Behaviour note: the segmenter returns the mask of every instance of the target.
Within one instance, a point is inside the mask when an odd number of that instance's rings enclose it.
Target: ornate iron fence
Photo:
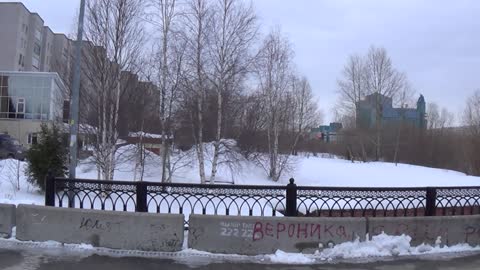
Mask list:
[[[366,216],[411,216],[426,215],[425,210],[427,207],[427,192],[425,188],[341,188],[319,187],[298,187],[297,200],[299,213],[308,216],[325,216],[330,217],[335,216],[342,217],[347,216],[351,217]]]
[[[176,213],[185,214],[185,223],[188,227],[188,215],[193,214],[260,216],[324,216],[328,217],[403,216],[464,215],[480,214],[480,187],[464,187],[392,188],[375,188],[297,187],[292,178],[287,186],[210,185],[142,182],[108,181],[54,178],[49,177],[47,180],[45,202],[49,206],[120,211],[129,211],[159,213]]]
[[[437,188],[436,193],[436,202],[435,206],[436,210],[436,215],[446,216],[449,215],[467,215],[480,214],[480,187],[452,187],[448,188]]]

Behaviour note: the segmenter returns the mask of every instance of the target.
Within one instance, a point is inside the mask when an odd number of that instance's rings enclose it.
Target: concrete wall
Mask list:
[[[41,126],[42,120],[16,119],[0,119],[0,133],[8,133],[12,137],[18,140],[22,144],[28,148],[28,135],[31,133],[36,133],[41,131]]]
[[[412,246],[423,243],[434,244],[440,235],[442,245],[453,245],[461,243],[467,243],[473,246],[480,245],[480,215],[443,217],[399,217],[377,218],[308,218],[286,217],[256,217],[191,215],[189,219],[188,246],[194,249],[216,253],[253,255],[274,253],[278,250],[293,252],[311,253],[322,248],[353,240],[358,237],[363,240],[368,232],[371,237],[384,232],[390,235],[406,234],[412,236]],[[0,204],[0,237],[10,237],[13,225],[17,224],[17,239],[24,241],[43,241],[52,240],[64,243],[84,243],[102,247],[132,250],[157,251],[173,252],[181,250],[184,237],[183,223],[184,215],[174,215],[105,211],[61,208],[27,205],[20,205],[16,210],[14,205]]]
[[[171,252],[181,250],[183,242],[184,219],[183,215],[137,213],[58,208],[28,205],[19,205],[17,209],[17,239],[25,241],[43,241],[52,240],[64,243],[84,243],[96,246],[119,249],[151,251],[162,251]]]
[[[375,218],[368,218],[368,229],[370,236],[377,235],[383,231],[390,235],[397,235],[406,234],[412,237],[412,244],[417,245],[423,243],[435,244],[437,237],[441,237],[442,244],[451,245],[462,243],[467,243],[471,245],[480,245],[480,215],[474,215],[472,216],[460,216],[438,217],[397,217]]]
[[[298,252],[311,253],[318,249],[320,243],[326,246],[354,240],[357,237],[364,238],[366,234],[366,219],[362,218],[309,218],[287,217],[249,217],[227,216],[213,216],[191,215],[189,219],[189,231],[188,246],[194,249],[218,253],[229,253],[250,255],[274,253],[278,249],[288,252]]]
[[[12,229],[15,225],[15,209],[16,211],[15,205],[4,204],[0,204],[0,238],[7,238],[11,237]]]

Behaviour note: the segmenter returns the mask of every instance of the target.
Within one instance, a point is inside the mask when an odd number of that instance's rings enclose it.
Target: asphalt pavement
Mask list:
[[[73,254],[53,252],[49,252],[45,250],[16,250],[0,249],[0,269],[5,270],[102,270],[110,269],[119,270],[141,269],[150,270],[160,269],[165,270],[203,269],[216,270],[284,270],[288,269],[303,270],[389,270],[451,270],[455,269],[464,270],[480,269],[480,254],[460,257],[440,258],[412,258],[364,263],[331,263],[312,265],[282,265],[259,263],[237,263],[221,262],[181,261],[150,258],[130,257],[114,257],[95,255],[82,255],[78,253]]]

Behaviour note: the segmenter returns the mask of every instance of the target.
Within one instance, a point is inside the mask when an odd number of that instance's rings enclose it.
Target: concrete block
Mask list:
[[[0,204],[0,238],[8,238],[10,237],[12,233],[12,229],[15,225],[16,221],[15,215],[16,207],[15,205],[7,204]]]
[[[366,233],[366,218],[311,218],[289,217],[253,217],[231,216],[190,215],[189,222],[189,229],[188,246],[194,249],[216,253],[255,255],[260,254],[271,254],[277,251],[311,253],[319,249],[319,243],[325,247],[352,240],[358,237],[364,240]]]
[[[61,208],[27,205],[19,205],[17,209],[17,239],[21,240],[42,241],[52,240],[64,243],[81,243],[90,244],[94,246],[118,249],[152,251],[162,251],[171,252],[181,250],[184,237],[184,215],[158,214],[106,211]]]
[[[451,245],[462,243],[467,243],[471,245],[480,245],[480,215],[473,215],[471,216],[422,217],[395,217],[373,218],[368,218],[368,228],[370,236],[377,235],[383,231],[388,234],[393,235],[398,235],[405,234],[412,237],[412,244],[417,245],[423,243],[434,244],[438,237],[441,237],[442,244]]]

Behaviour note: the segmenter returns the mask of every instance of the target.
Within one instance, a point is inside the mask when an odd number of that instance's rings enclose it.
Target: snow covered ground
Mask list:
[[[238,171],[233,173],[225,166],[219,166],[216,180],[227,183],[254,185],[283,185],[288,183],[288,179],[293,177],[298,185],[317,186],[379,187],[414,187],[437,186],[480,186],[480,177],[468,176],[461,172],[404,164],[397,164],[382,162],[355,163],[332,156],[315,157],[311,155],[301,155],[290,158],[295,168],[284,175],[280,181],[276,183],[268,179],[264,170],[260,167],[244,158],[238,153]],[[133,180],[135,163],[130,157],[135,150],[133,146],[127,146],[120,149],[118,166],[115,172],[115,180]],[[193,151],[188,155],[191,157],[187,166],[179,169],[174,175],[173,182],[180,183],[199,183],[198,167]],[[147,157],[144,181],[158,181],[161,175],[160,158],[154,155]],[[77,170],[77,175],[81,178],[95,179],[97,175],[95,167],[86,160],[82,162]],[[209,162],[213,148],[211,144],[206,144],[206,166],[207,178],[211,168]]]
[[[382,162],[356,163],[333,157],[318,157],[303,155],[292,157],[295,169],[287,173],[280,181],[276,183],[269,180],[262,168],[238,155],[238,169],[234,174],[225,166],[218,168],[217,181],[239,184],[258,185],[285,185],[290,177],[294,177],[297,185],[326,186],[375,187],[414,187],[437,186],[480,186],[480,177],[468,176],[460,172],[403,164],[396,164]],[[0,160],[0,203],[24,203],[43,204],[44,198],[36,187],[27,182],[25,174],[26,163],[13,160]],[[117,160],[118,164],[114,179],[130,181],[134,180],[135,161],[131,157],[135,150],[133,145],[121,147]],[[173,182],[180,183],[199,183],[198,168],[194,159],[195,154],[191,152],[188,159],[180,161],[184,166],[176,171],[173,177]],[[161,171],[159,157],[153,154],[146,159],[144,181],[159,181]],[[95,167],[88,158],[80,162],[77,171],[77,178],[97,179],[97,172]],[[206,144],[207,160],[212,148],[210,144]],[[210,168],[207,162],[205,171],[209,172]]]

